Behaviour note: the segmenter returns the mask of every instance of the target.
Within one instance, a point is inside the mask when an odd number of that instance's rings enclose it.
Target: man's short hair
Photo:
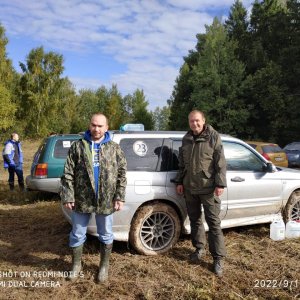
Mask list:
[[[11,139],[13,139],[15,135],[19,135],[18,134],[17,132],[13,132],[11,135]]]
[[[90,119],[91,122],[91,119],[95,116],[101,116],[105,117],[107,126],[109,121],[107,116],[101,112],[95,112],[97,113],[93,113]]]
[[[197,113],[201,114],[202,118],[205,119],[205,115],[204,112],[203,112],[199,110],[193,110],[189,113],[188,118],[192,115]]]

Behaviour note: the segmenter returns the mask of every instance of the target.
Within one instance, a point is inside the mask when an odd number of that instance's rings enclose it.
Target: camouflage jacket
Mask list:
[[[61,186],[60,195],[63,204],[70,202],[75,202],[75,211],[85,213],[110,214],[114,211],[113,206],[113,200],[117,200],[124,201],[125,196],[127,163],[123,152],[118,144],[112,141],[106,143],[101,145],[101,150],[99,157],[100,165],[98,191],[98,195],[95,194],[95,184],[92,160],[92,154],[89,142],[84,139],[80,139],[72,144],[64,167],[64,172],[61,181]]]
[[[183,137],[182,146],[179,152],[179,171],[175,180],[177,184],[181,184],[193,194],[208,194],[214,191],[215,187],[226,187],[226,163],[223,146],[218,132],[209,125],[205,125],[204,131],[199,135],[194,137],[192,131],[188,131],[186,135]]]

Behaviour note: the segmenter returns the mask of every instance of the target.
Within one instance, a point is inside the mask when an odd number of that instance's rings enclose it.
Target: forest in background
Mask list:
[[[253,139],[279,143],[283,146],[291,141],[300,140],[300,11],[300,2],[296,0],[267,0],[263,1],[254,1],[250,17],[240,1],[235,1],[224,25],[216,17],[211,26],[206,26],[206,33],[197,35],[197,41],[196,50],[191,50],[184,60],[171,97],[168,102],[171,109],[170,129],[187,129],[185,117],[192,108],[199,108],[206,113],[208,121],[220,132],[233,135],[242,139]]]
[[[0,137],[7,137],[11,131],[17,129],[24,139],[42,137],[51,133],[74,133],[84,130],[87,126],[91,113],[102,110],[109,118],[110,129],[117,129],[124,123],[143,123],[146,130],[184,130],[188,129],[187,116],[192,109],[198,109],[205,112],[207,119],[218,131],[244,139],[252,139],[276,142],[283,146],[291,141],[300,140],[300,21],[300,2],[296,0],[274,0],[254,1],[251,12],[247,12],[241,1],[236,0],[231,7],[228,18],[223,23],[216,17],[211,25],[206,25],[206,32],[197,35],[197,45],[183,59],[183,63],[179,71],[172,94],[160,107],[156,107],[153,111],[149,111],[147,98],[143,90],[137,89],[130,94],[123,96],[114,84],[109,88],[101,85],[98,89],[84,89],[77,91],[71,81],[62,75],[64,71],[64,56],[55,52],[46,52],[42,46],[31,50],[25,61],[20,63],[21,73],[15,71],[12,62],[7,55],[6,46],[9,42],[5,34],[5,28],[0,24]]]

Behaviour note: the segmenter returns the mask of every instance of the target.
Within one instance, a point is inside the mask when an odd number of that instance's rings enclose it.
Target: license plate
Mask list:
[[[283,158],[279,157],[275,157],[275,161],[283,161]]]

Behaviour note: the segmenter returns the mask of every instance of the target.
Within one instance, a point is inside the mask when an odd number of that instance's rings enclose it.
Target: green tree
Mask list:
[[[0,104],[1,102],[0,109],[0,120],[1,118],[0,127],[0,131],[4,131],[9,128],[14,124],[14,117],[16,110],[16,105],[11,100],[11,95],[8,89],[6,88],[1,84],[0,85]]]
[[[217,129],[225,133],[236,135],[244,131],[245,125],[249,116],[249,109],[245,104],[242,96],[244,73],[244,65],[236,59],[235,54],[236,45],[234,41],[230,41],[223,25],[215,18],[212,25],[206,28],[206,41],[203,50],[200,54],[198,64],[193,70],[193,74],[191,78],[191,82],[193,86],[193,91],[191,97],[191,101],[194,105],[194,107],[203,111],[207,114],[208,121]]]
[[[110,95],[113,88],[113,87],[109,90],[104,86],[102,86],[96,90],[96,98],[97,96],[96,105],[96,110],[99,112],[104,112],[106,107],[106,105],[109,100]],[[119,93],[117,89],[117,87],[115,87],[115,91],[119,96]]]
[[[233,5],[230,10],[228,19],[225,22],[225,27],[228,33],[230,38],[232,38],[236,40],[239,40],[242,36],[246,34],[248,29],[249,23],[247,20],[247,12],[242,3],[240,0],[235,0],[234,4]]]
[[[242,62],[246,62],[248,58],[249,54],[249,49],[248,51],[249,43],[249,22],[247,16],[247,11],[240,0],[236,0],[231,8],[228,19],[225,22],[225,27],[228,33],[229,38],[237,42],[237,46],[235,51],[238,57]]]
[[[188,129],[187,117],[189,113],[193,108],[193,104],[191,101],[191,96],[193,89],[193,85],[190,79],[192,75],[191,71],[194,65],[189,65],[186,61],[181,68],[179,75],[176,80],[176,83],[173,90],[172,95],[168,103],[170,107],[170,114],[168,127],[172,130],[181,130]],[[188,58],[184,59],[188,61]]]
[[[252,134],[252,137],[266,141],[279,141],[282,134],[282,130],[288,126],[289,122],[286,118],[286,100],[285,98],[286,88],[283,83],[283,75],[280,66],[274,63],[270,62],[266,67],[259,70],[252,76],[248,76],[248,81],[251,81],[247,93],[250,99],[255,99],[256,105],[253,107],[250,122],[255,125],[255,129]]]
[[[25,131],[27,135],[34,136],[43,136],[52,131],[52,121],[59,112],[61,98],[60,90],[65,81],[61,77],[64,69],[63,64],[63,56],[53,52],[46,53],[42,46],[41,47],[31,50],[27,57],[26,64],[19,63],[23,73],[21,77],[20,84],[21,91],[20,94],[20,108],[19,119],[23,119],[25,122]]]
[[[122,98],[122,105],[123,111],[122,120],[122,124],[126,124],[131,122],[133,114],[133,96],[130,94],[128,94]]]
[[[78,105],[77,110],[78,120],[77,124],[74,129],[76,128],[77,131],[85,131],[90,121],[91,115],[94,113],[102,110],[103,109],[98,106],[99,99],[99,95],[97,95],[97,92],[101,89],[105,91],[106,94],[108,92],[104,86],[103,88],[101,88],[97,91],[90,89],[82,89],[79,91],[78,98]]]
[[[169,123],[170,111],[170,107],[166,106],[165,106],[161,108],[160,107],[156,107],[154,111],[152,113],[152,117],[154,121],[154,129],[157,130],[169,130]]]
[[[140,123],[144,124],[145,130],[153,130],[154,126],[154,122],[152,116],[152,115],[147,109],[148,103],[145,98],[145,96],[143,90],[138,89],[133,93],[132,98],[132,111],[131,122],[134,123]]]
[[[1,118],[0,127],[0,132],[3,132],[8,129],[14,125],[15,113],[17,108],[15,102],[14,90],[16,79],[16,75],[14,70],[12,66],[12,62],[7,58],[6,47],[8,40],[5,35],[5,31],[4,27],[0,24],[0,104],[1,102],[0,111],[0,120]]]
[[[300,65],[300,2],[296,0],[266,0],[254,2],[249,23],[246,12],[240,1],[236,0],[225,23],[225,32],[222,24],[215,19],[212,25],[206,28],[206,33],[197,36],[196,50],[190,51],[188,56],[184,60],[171,97],[168,102],[171,110],[170,119],[170,129],[186,129],[187,125],[186,118],[188,112],[195,107],[207,113],[208,121],[221,131],[249,139],[256,138],[277,142],[283,145],[290,141],[300,139]]]
[[[193,85],[191,82],[192,70],[197,66],[200,54],[203,50],[206,40],[206,34],[197,34],[197,42],[195,50],[190,50],[188,55],[184,58],[184,62],[182,66],[179,71],[179,75],[176,79],[175,85],[173,90],[172,95],[168,101],[167,101],[170,108],[169,128],[172,130],[183,130],[188,129],[188,125],[187,118],[189,112],[193,109],[194,105],[191,99],[191,95],[193,91]]]
[[[109,90],[104,86],[102,86],[96,90],[88,89],[83,89],[79,91],[77,107],[77,113],[78,117],[77,126],[75,127],[75,123],[72,128],[77,128],[77,132],[82,131],[86,129],[89,123],[91,115],[96,112],[102,112],[108,117],[110,129],[118,129],[123,122],[123,118],[125,115],[125,113],[123,105],[124,101],[116,85],[112,85],[112,86]]]
[[[281,19],[281,35],[283,36],[280,41],[284,40],[284,44],[278,45],[279,49],[279,53],[278,57],[277,62],[281,67],[283,74],[284,81],[288,89],[286,92],[285,96],[287,100],[287,107],[291,107],[291,106],[295,108],[293,114],[295,111],[300,113],[300,109],[299,105],[300,101],[300,2],[296,0],[287,1],[287,11],[283,18],[280,15]],[[297,134],[299,131],[296,127],[294,131]],[[300,116],[299,114],[296,118],[300,120]],[[299,140],[300,135],[297,135]]]
[[[7,57],[6,47],[8,43],[8,40],[5,34],[5,30],[1,23],[0,24],[0,81],[3,86],[9,89],[11,89],[12,85],[13,85],[14,81],[15,72],[12,65],[12,61],[9,59]]]
[[[119,129],[122,124],[122,117],[123,113],[122,102],[122,97],[119,91],[118,90],[116,85],[112,85],[112,87],[109,91],[108,96],[108,98],[106,102],[105,109],[104,113],[105,113],[109,120],[109,128],[114,130]]]
[[[79,104],[78,97],[76,94],[75,88],[68,78],[64,78],[60,87],[58,91],[58,97],[60,100],[58,106],[58,112],[52,120],[51,128],[53,132],[60,133],[77,133],[83,129],[80,126],[80,122],[81,120],[79,112]]]
[[[299,130],[300,110],[299,111],[300,93],[300,68],[299,64],[300,60],[300,19],[300,5],[299,1],[293,0],[288,1],[268,0],[260,2],[256,1],[253,6],[250,22],[251,43],[249,44],[250,54],[247,63],[247,71],[252,75],[249,79],[250,85],[247,93],[248,97],[247,102],[258,108],[248,121],[256,126],[256,134],[262,139],[266,139],[283,144],[296,139],[300,138]],[[268,131],[270,133],[268,138],[265,133]],[[275,122],[276,118],[280,121]]]

